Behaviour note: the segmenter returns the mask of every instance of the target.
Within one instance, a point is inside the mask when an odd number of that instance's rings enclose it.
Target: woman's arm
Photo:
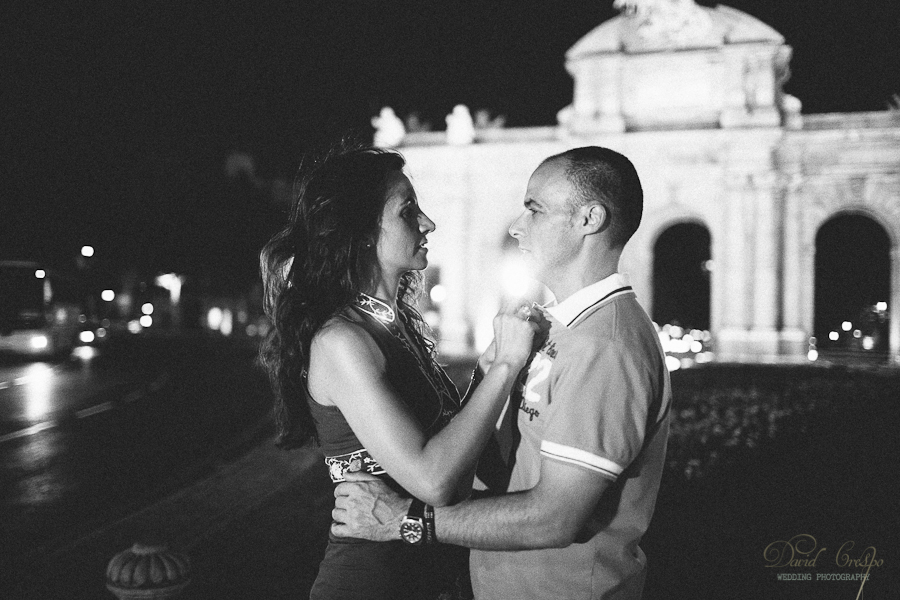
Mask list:
[[[320,331],[313,340],[310,356],[309,384],[312,395],[323,403],[336,405],[365,448],[395,480],[414,496],[429,504],[442,507],[455,499],[457,486],[472,473],[485,443],[492,431],[515,379],[529,355],[535,325],[510,314],[502,313],[495,318],[495,329],[499,339],[495,360],[463,410],[442,430],[429,439],[388,382],[385,370],[385,359],[372,338],[358,326],[342,320],[334,320]]]

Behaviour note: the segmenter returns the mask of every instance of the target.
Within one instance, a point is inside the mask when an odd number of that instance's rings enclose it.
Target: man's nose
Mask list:
[[[522,216],[521,214],[510,226],[508,230],[509,235],[518,240],[523,236],[523,230],[521,224],[522,219],[524,215],[524,212]]]

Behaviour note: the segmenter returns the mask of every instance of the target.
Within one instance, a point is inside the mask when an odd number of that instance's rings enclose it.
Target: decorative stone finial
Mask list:
[[[146,545],[136,542],[132,547],[117,554],[108,564],[106,574],[107,588],[121,600],[151,599],[156,600],[175,599],[190,582],[190,561],[186,555],[170,551],[165,545]]]
[[[403,122],[395,113],[391,107],[383,107],[380,112],[379,116],[372,118],[372,125],[376,129],[373,142],[375,146],[385,148],[398,147],[402,142],[406,134],[406,130]]]
[[[446,116],[447,130],[447,142],[451,145],[467,145],[473,143],[475,136],[475,128],[473,119],[469,110],[465,105],[457,104],[450,114]]]

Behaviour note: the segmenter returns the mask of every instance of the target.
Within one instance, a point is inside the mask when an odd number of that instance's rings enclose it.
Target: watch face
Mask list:
[[[402,538],[406,543],[415,544],[421,542],[424,532],[424,526],[420,520],[407,519],[401,523],[400,532]]]

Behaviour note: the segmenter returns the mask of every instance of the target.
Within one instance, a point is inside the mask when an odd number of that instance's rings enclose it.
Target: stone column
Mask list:
[[[891,360],[895,365],[900,365],[900,244],[891,249],[891,291],[888,309],[890,322],[889,341],[889,349]]]
[[[442,149],[439,163],[443,172],[442,189],[434,191],[440,194],[441,209],[432,212],[440,215],[439,226],[444,232],[454,232],[453,235],[435,235],[435,240],[440,240],[443,259],[440,264],[441,280],[447,291],[447,296],[441,308],[441,329],[440,352],[449,355],[466,355],[470,349],[470,324],[467,310],[468,300],[468,288],[470,279],[468,253],[469,240],[468,221],[469,216],[468,197],[468,147],[447,147]]]
[[[778,315],[780,288],[778,274],[781,249],[778,221],[782,218],[780,203],[776,202],[775,175],[770,172],[752,175],[755,200],[754,254],[753,287],[753,317],[749,339],[753,352],[761,361],[775,360],[778,348]]]
[[[784,206],[782,296],[781,300],[782,312],[781,334],[782,338],[780,353],[785,356],[796,358],[805,356],[810,331],[805,329],[803,315],[810,309],[803,306],[809,294],[804,294],[802,272],[802,259],[803,247],[799,190],[802,186],[802,176],[798,173],[792,173],[784,179]]]
[[[715,330],[718,358],[726,360],[740,360],[746,352],[747,333],[750,323],[750,302],[751,294],[749,273],[752,263],[752,246],[747,243],[747,230],[753,225],[747,215],[753,203],[747,191],[748,174],[744,172],[731,172],[726,174],[725,219],[726,229],[723,233],[721,242],[715,242],[715,248],[721,250],[712,274],[712,289],[724,288],[722,310],[716,312],[718,323]]]

